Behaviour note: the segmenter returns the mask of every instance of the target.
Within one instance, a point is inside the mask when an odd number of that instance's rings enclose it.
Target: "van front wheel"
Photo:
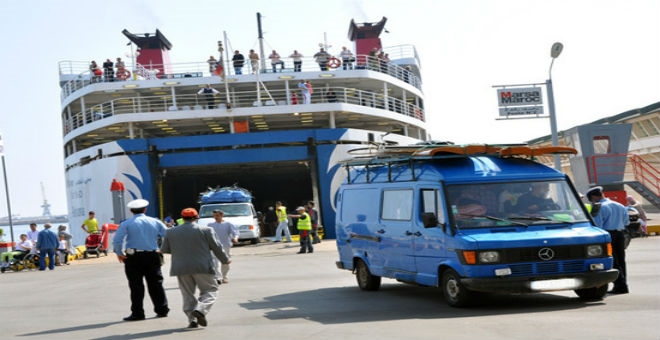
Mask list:
[[[462,307],[467,306],[472,302],[473,293],[464,287],[460,282],[460,276],[453,269],[448,269],[443,272],[442,276],[441,287],[447,304],[453,307]]]
[[[369,270],[365,262],[361,260],[357,260],[355,271],[357,282],[360,289],[368,291],[375,291],[379,289],[381,282],[381,277],[372,275]]]

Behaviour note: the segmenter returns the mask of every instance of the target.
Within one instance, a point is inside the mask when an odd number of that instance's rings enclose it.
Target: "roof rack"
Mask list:
[[[426,159],[452,158],[478,156],[489,156],[505,158],[526,158],[533,159],[541,155],[558,154],[577,154],[577,150],[571,147],[557,146],[540,146],[536,147],[524,145],[504,145],[471,144],[467,145],[422,145],[400,146],[383,146],[352,149],[348,153],[355,156],[340,162],[345,166],[348,176],[347,180],[350,184],[350,167],[363,166],[366,170],[366,181],[370,181],[369,166],[388,166],[388,181],[392,181],[391,168],[392,164],[408,163],[415,181],[414,161]]]

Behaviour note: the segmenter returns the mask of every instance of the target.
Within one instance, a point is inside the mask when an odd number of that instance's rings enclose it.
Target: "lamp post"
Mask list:
[[[561,53],[563,49],[563,44],[559,42],[555,42],[552,46],[551,51],[551,57],[552,59],[549,70],[549,76],[546,82],[546,86],[548,98],[549,116],[551,129],[552,146],[558,146],[558,137],[556,117],[555,109],[554,96],[551,75],[552,68],[554,61]],[[561,164],[559,155],[554,155],[554,165],[556,170],[561,171]]]
[[[6,172],[5,159],[3,149],[3,143],[2,136],[0,133],[0,156],[2,160],[2,166],[6,196],[8,216],[8,221],[10,230],[12,248],[14,244],[14,237],[13,230],[12,217],[10,201],[8,189],[8,185]]]

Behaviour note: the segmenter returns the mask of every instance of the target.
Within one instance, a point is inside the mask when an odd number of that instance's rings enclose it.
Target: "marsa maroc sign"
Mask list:
[[[522,115],[529,114],[538,115],[543,113],[542,89],[538,87],[530,87],[526,88],[506,88],[497,90],[498,102],[500,116],[517,115]]]

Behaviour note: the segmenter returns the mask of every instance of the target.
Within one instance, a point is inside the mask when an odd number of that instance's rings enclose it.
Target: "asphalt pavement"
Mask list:
[[[0,300],[4,306],[0,311],[0,338],[41,339],[285,339],[413,339],[425,338],[476,339],[660,339],[658,302],[660,298],[660,236],[632,240],[628,253],[630,294],[607,297],[603,302],[583,303],[572,291],[543,294],[495,296],[484,300],[484,306],[466,309],[447,307],[440,289],[407,285],[385,278],[379,292],[363,292],[357,288],[355,277],[348,271],[336,269],[334,262],[338,259],[335,240],[325,240],[316,246],[313,254],[297,254],[299,244],[266,242],[254,245],[247,244],[234,247],[229,283],[220,286],[218,300],[207,317],[208,326],[187,330],[187,319],[181,309],[181,298],[176,279],[169,276],[169,255],[163,268],[166,279],[164,283],[171,311],[167,318],[155,318],[149,298],[145,299],[146,321],[122,322],[129,313],[129,291],[122,266],[113,255],[76,260],[70,266],[59,266],[53,271],[27,271],[0,273]]]

